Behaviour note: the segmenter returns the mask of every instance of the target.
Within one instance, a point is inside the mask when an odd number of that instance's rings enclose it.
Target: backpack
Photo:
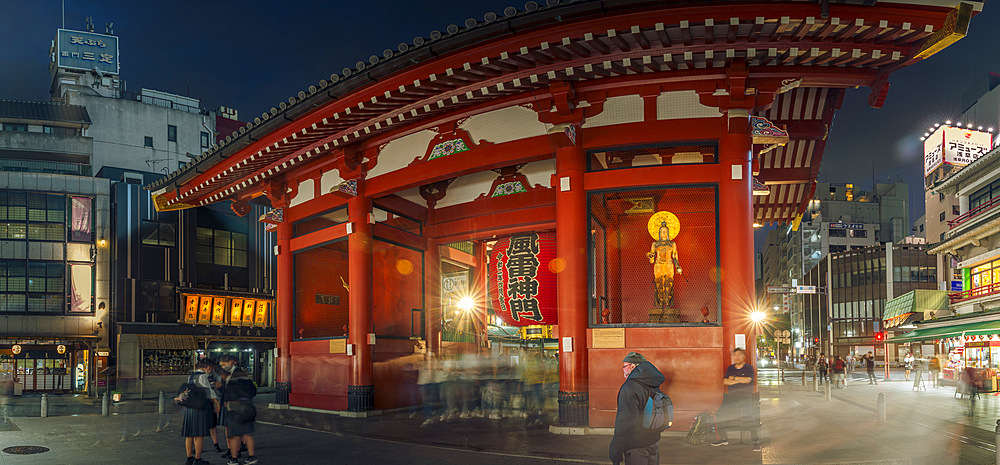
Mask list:
[[[694,445],[698,445],[703,443],[709,433],[715,432],[717,440],[718,434],[716,426],[716,417],[713,411],[699,413],[692,421],[690,429],[684,441],[689,444]]]
[[[177,396],[172,401],[177,405],[198,410],[204,410],[207,400],[207,395],[204,388],[196,385],[194,381],[195,374],[193,372],[189,377],[188,382],[182,383],[178,390]]]
[[[672,426],[673,414],[673,407],[671,399],[660,391],[659,389],[651,390],[644,409],[642,424],[643,428],[649,430],[662,431]]]

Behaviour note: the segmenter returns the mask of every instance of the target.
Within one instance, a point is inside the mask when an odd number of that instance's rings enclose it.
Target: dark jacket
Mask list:
[[[637,365],[620,388],[618,396],[614,436],[609,447],[609,457],[614,464],[623,461],[625,451],[649,446],[658,442],[660,438],[660,432],[643,429],[642,424],[643,409],[653,389],[658,389],[665,379],[662,373],[653,365],[646,361]]]

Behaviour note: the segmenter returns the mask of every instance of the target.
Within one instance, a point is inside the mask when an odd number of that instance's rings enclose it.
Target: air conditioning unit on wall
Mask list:
[[[138,173],[128,172],[124,172],[120,178],[120,182],[129,183],[127,184],[143,185],[143,176]]]

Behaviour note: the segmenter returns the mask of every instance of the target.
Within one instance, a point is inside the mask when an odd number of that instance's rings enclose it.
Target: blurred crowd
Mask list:
[[[558,362],[555,355],[546,355],[540,350],[512,349],[494,356],[475,354],[445,354],[438,357],[429,352],[417,368],[417,385],[424,426],[436,423],[478,417],[486,417],[495,420],[521,415],[530,424],[541,425],[549,418],[549,412],[557,409],[546,407],[550,404],[554,406],[558,388]],[[421,414],[414,411],[413,416]]]

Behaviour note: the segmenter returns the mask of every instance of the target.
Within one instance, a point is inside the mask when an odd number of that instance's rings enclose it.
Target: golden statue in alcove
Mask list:
[[[658,320],[662,322],[679,322],[679,310],[674,305],[674,275],[682,273],[676,244],[673,240],[680,231],[680,222],[674,214],[666,211],[660,211],[651,216],[647,224],[650,235],[655,239],[646,255],[653,267],[654,282],[655,286],[654,299],[655,308],[649,312],[651,321]]]

